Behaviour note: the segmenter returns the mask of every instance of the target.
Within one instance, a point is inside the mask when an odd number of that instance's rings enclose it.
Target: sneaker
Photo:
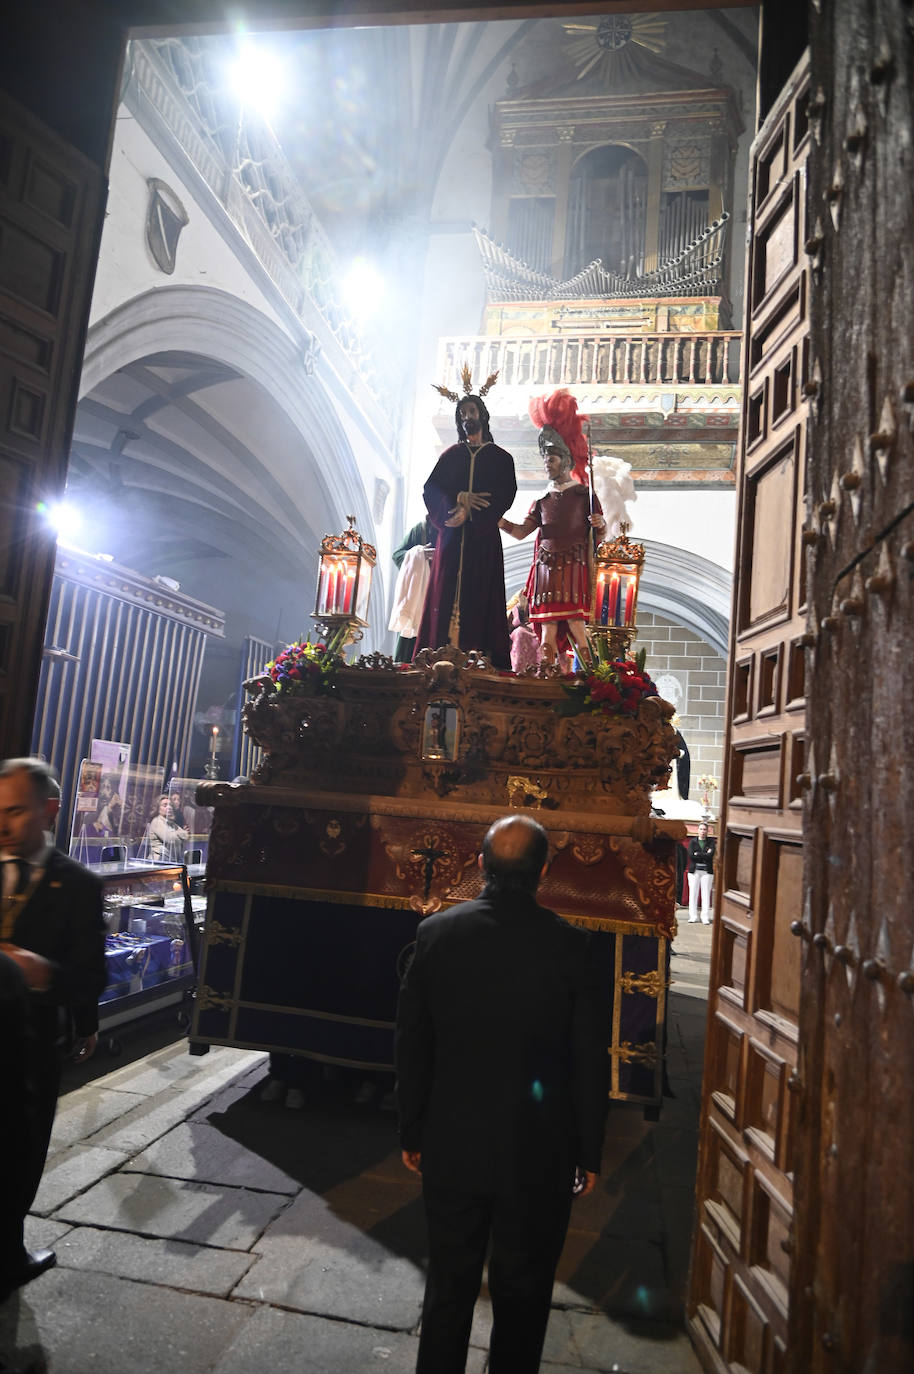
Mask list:
[[[268,1078],[268,1079],[260,1094],[260,1100],[265,1103],[276,1102],[282,1099],[286,1090],[285,1085],[276,1078]]]
[[[286,1090],[285,1101],[286,1108],[296,1110],[302,1110],[305,1106],[305,1097],[303,1091],[295,1086]]]
[[[711,920],[708,918],[702,918],[702,924],[709,926],[712,924]]]
[[[694,923],[698,923],[698,917],[689,917],[687,923],[690,924]]]

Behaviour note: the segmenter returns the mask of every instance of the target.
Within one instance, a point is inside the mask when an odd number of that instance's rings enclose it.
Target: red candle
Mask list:
[[[335,561],[331,568],[329,578],[328,603],[328,614],[338,614],[338,605],[340,585],[340,570],[338,565]]]
[[[349,614],[351,610],[355,573],[353,567],[347,567],[344,574],[345,581],[344,586],[343,609],[343,614]]]
[[[621,608],[621,590],[618,574],[613,573],[610,580],[609,614],[613,625],[617,626],[620,624]]]
[[[633,616],[634,594],[634,579],[629,579],[625,601],[625,619],[624,623],[627,627],[631,625]]]

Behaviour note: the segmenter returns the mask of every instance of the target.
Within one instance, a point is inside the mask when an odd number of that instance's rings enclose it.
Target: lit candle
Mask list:
[[[344,593],[343,600],[343,614],[347,615],[351,612],[352,597],[354,586],[355,570],[350,565],[345,571]]]
[[[631,626],[633,617],[634,595],[635,586],[634,579],[629,579],[626,593],[625,604],[625,618],[624,625]]]
[[[212,727],[211,755],[212,761],[215,761],[217,752],[217,743],[219,732],[218,726]]]
[[[613,573],[610,582],[609,615],[611,619],[611,623],[616,626],[620,625],[621,613],[621,587],[619,577],[617,573]]]
[[[329,578],[328,601],[328,614],[336,614],[338,609],[339,579],[339,566],[335,561],[330,570]]]
[[[327,610],[328,573],[322,561],[320,568],[319,583],[317,602],[318,614],[324,614]]]

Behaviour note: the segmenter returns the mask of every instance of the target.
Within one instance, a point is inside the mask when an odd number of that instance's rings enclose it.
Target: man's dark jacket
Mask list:
[[[694,873],[698,870],[712,871],[716,855],[716,840],[710,836],[706,838],[703,849],[697,837],[690,838],[688,849],[688,873]]]
[[[419,924],[416,952],[401,989],[397,1033],[398,1092],[402,1149],[421,1151],[424,1180],[472,1192],[499,1193],[561,1185],[575,1165],[599,1172],[606,1109],[608,1019],[597,972],[589,957],[589,937],[522,892],[484,896],[426,918]]]
[[[31,994],[34,1028],[40,1040],[46,1043],[91,1035],[98,1028],[98,999],[106,983],[101,885],[98,879],[81,865],[55,850],[49,854],[42,879],[16,919],[10,941],[47,958],[52,964],[50,987],[44,992]]]

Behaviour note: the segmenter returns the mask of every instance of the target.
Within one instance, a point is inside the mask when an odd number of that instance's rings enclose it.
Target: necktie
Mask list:
[[[4,897],[2,905],[2,917],[0,917],[0,940],[6,941],[10,939],[14,928],[20,903],[15,899],[27,890],[31,873],[31,865],[26,859],[17,858],[5,861],[7,866],[17,875],[15,884]]]
[[[14,858],[6,860],[7,864],[15,868],[17,874],[15,884],[9,888],[9,895],[17,895],[23,893],[28,887],[31,875],[31,864],[25,858]]]

